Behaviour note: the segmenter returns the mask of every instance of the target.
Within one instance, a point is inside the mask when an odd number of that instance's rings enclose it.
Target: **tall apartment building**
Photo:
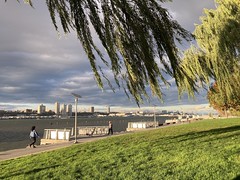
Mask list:
[[[46,112],[46,106],[45,106],[42,104],[38,106],[38,114],[42,114]]]
[[[107,113],[110,113],[110,106],[107,106]]]
[[[68,116],[72,116],[72,106],[73,105],[69,104],[67,106],[67,112]]]
[[[60,114],[60,103],[59,102],[55,102],[55,114],[58,115]]]
[[[61,115],[66,116],[67,109],[66,108],[66,104],[62,104],[61,107]]]

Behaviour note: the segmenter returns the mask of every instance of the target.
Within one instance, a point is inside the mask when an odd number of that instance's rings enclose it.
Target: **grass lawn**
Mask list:
[[[89,180],[124,179],[142,180],[147,179],[169,179],[173,180],[178,179],[202,179],[214,179],[212,180],[222,179],[226,180],[233,179],[240,179],[240,117],[233,119],[226,119],[204,120],[193,123],[162,128],[135,133],[112,137],[94,142],[82,144],[77,144],[67,148],[35,155],[20,158],[13,160],[8,160],[0,162],[0,179],[70,179],[85,179]]]

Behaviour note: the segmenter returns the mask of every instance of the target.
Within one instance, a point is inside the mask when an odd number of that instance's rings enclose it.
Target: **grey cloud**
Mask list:
[[[173,0],[173,2],[166,3],[165,2],[163,6],[167,8],[175,19],[180,23],[183,27],[192,32],[193,31],[195,27],[194,26],[195,23],[200,24],[199,17],[203,15],[203,9],[205,8],[210,9],[215,8],[215,5],[214,0],[203,1],[199,0]]]

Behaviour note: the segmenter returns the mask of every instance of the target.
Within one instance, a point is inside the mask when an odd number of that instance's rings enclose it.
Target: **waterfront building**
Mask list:
[[[42,114],[45,113],[46,109],[46,108],[47,107],[42,104],[41,103],[38,107],[38,114]]]
[[[31,109],[25,109],[25,113],[32,113],[34,111]]]
[[[110,113],[110,106],[107,106],[107,113]]]
[[[94,107],[90,107],[90,112],[93,113],[94,113]]]
[[[168,111],[166,110],[162,110],[162,114],[168,114]]]
[[[62,116],[66,116],[66,111],[67,113],[66,108],[66,104],[62,104],[61,109],[61,114]]]
[[[72,116],[72,106],[73,105],[69,104],[67,106],[67,112],[68,116]]]
[[[55,102],[55,114],[58,115],[60,114],[60,103],[59,102]]]

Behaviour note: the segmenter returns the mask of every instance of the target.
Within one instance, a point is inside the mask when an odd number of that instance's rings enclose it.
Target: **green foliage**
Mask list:
[[[217,10],[205,10],[205,16],[201,17],[202,24],[196,26],[194,34],[196,38],[199,47],[192,47],[185,52],[185,56],[182,64],[182,68],[188,73],[190,77],[201,83],[199,85],[203,86],[207,83],[209,83],[211,78],[217,82],[220,95],[230,101],[234,93],[240,86],[240,36],[240,0],[216,0],[217,4]],[[183,84],[181,85],[186,88],[184,89],[190,88]],[[232,83],[232,79],[235,79],[235,84]]]
[[[119,136],[105,139],[90,143],[73,145],[70,147],[50,152],[0,162],[0,166],[1,170],[0,179],[105,179],[201,179],[230,179],[239,178],[240,160],[239,152],[240,148],[239,130],[240,128],[240,118],[236,119],[228,119],[206,120],[179,126],[172,126],[164,128]]]
[[[229,99],[222,97],[227,97],[225,96],[221,96],[217,85],[215,82],[208,92],[208,98],[210,105],[220,113],[220,114],[225,115],[240,115],[240,95],[237,88],[236,90]],[[233,79],[232,82],[233,85],[237,79]]]

